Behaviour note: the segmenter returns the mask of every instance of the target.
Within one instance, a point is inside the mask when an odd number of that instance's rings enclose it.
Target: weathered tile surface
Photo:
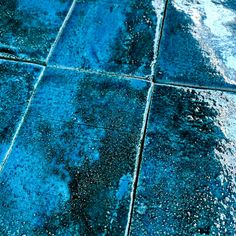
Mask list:
[[[72,2],[71,0],[6,0],[0,2],[0,13],[1,17],[0,32],[0,56],[2,57],[19,58],[39,62],[45,61],[52,44],[53,43]]]
[[[161,41],[159,58],[156,70],[156,80],[166,81],[180,83],[218,87],[232,86],[235,87],[236,83],[236,29],[236,23],[235,19],[236,15],[236,10],[235,1],[227,0],[218,1],[208,0],[201,0],[197,1],[189,0],[170,0],[168,5],[163,36]]]
[[[26,108],[27,104],[33,89],[34,84],[40,73],[41,69],[40,67],[18,63],[9,62],[0,60],[0,116],[0,161],[2,160],[5,153],[11,141],[19,121]]]
[[[145,76],[151,73],[151,65],[153,58],[153,47],[157,22],[162,16],[163,0],[157,0],[152,2],[151,0],[144,1],[136,0],[113,0],[115,1],[99,0],[93,1],[78,1],[71,18],[68,23],[58,44],[51,59],[50,63],[54,65],[60,65],[79,68],[97,70],[103,70],[128,74],[132,74]],[[155,3],[155,7],[151,5]]]
[[[154,95],[148,127],[138,188],[131,231],[131,236],[153,235],[227,235],[231,236],[235,235],[235,225],[236,221],[235,204],[236,148],[236,94],[214,91],[209,91],[157,86]]]
[[[93,74],[85,74],[76,72],[50,69],[46,71],[35,96],[25,122],[22,127],[11,155],[0,178],[0,225],[0,235],[21,235],[122,235],[126,226],[130,197],[130,192],[136,155],[149,83],[141,81],[98,76]]]

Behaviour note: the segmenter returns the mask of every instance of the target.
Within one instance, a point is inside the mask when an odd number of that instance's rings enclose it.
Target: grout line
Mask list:
[[[137,192],[138,181],[141,168],[141,165],[142,161],[146,135],[151,106],[151,102],[153,94],[154,86],[153,78],[155,73],[155,66],[157,59],[159,55],[160,46],[160,42],[163,34],[164,24],[165,19],[167,10],[168,0],[165,0],[164,10],[163,13],[163,17],[161,23],[157,20],[157,25],[154,43],[154,55],[153,60],[151,63],[151,85],[148,92],[147,101],[143,118],[143,124],[141,132],[141,134],[138,147],[138,151],[136,159],[134,174],[134,178],[132,187],[130,204],[128,216],[128,220],[125,231],[125,235],[123,236],[128,236],[130,235],[132,219],[133,217],[135,200]],[[156,11],[156,13],[158,12],[158,8],[154,4],[154,7]],[[158,19],[158,15],[157,14],[157,19]],[[160,31],[159,29],[160,26]]]
[[[155,74],[155,67],[159,53],[160,47],[160,43],[162,38],[164,26],[164,22],[166,17],[167,8],[168,0],[162,0],[164,6],[161,8],[161,12],[163,9],[163,17],[159,19],[158,15],[161,15],[158,13],[160,13],[158,8],[158,4],[157,0],[153,0],[153,6],[155,10],[157,17],[157,23],[155,36],[154,43],[154,53],[153,60],[151,63],[151,77],[153,81],[153,77]]]
[[[193,89],[208,90],[210,90],[222,92],[231,92],[236,93],[236,86],[235,88],[219,87],[212,87],[197,85],[189,84],[185,83],[171,82],[159,81],[161,80],[157,81],[153,84],[156,85],[170,87],[181,87]]]
[[[142,157],[145,141],[147,128],[149,115],[150,113],[151,103],[153,92],[154,87],[154,83],[151,83],[151,85],[149,89],[147,97],[147,101],[144,114],[143,117],[143,124],[140,137],[138,148],[138,151],[136,159],[134,174],[134,179],[132,187],[131,195],[131,199],[128,216],[128,220],[125,232],[125,236],[131,235],[130,234],[130,232],[132,219],[134,207],[134,203],[135,201],[137,188],[139,175],[141,167]]]
[[[12,140],[10,145],[5,155],[3,160],[0,165],[0,174],[1,174],[8,159],[13,149],[13,147],[19,134],[21,128],[25,120],[34,96],[37,89],[38,85],[40,82],[43,76],[44,72],[46,68],[44,67],[41,72],[34,86],[34,88],[31,95],[24,113],[18,125],[15,133]]]
[[[31,95],[24,113],[18,125],[15,133],[12,140],[10,145],[0,165],[0,174],[1,174],[7,161],[8,161],[10,155],[13,149],[13,147],[19,134],[21,128],[25,120],[32,102],[34,96],[36,92],[38,86],[43,76],[46,69],[47,63],[52,53],[52,52],[56,45],[69,18],[72,12],[76,2],[76,0],[73,0],[73,2],[60,28],[56,38],[52,46],[46,59],[46,63],[41,72],[35,84]]]
[[[36,62],[26,59],[18,58],[8,57],[0,56],[0,60],[2,60],[12,62],[16,62],[28,64],[40,66],[46,66],[46,63],[41,61],[42,62],[38,61],[40,62]]]
[[[168,0],[163,0],[164,2],[163,12],[163,16],[161,22],[159,22],[159,20],[157,20],[158,23],[157,24],[156,33],[154,43],[154,55],[153,60],[151,64],[151,75],[152,81],[155,74],[155,67],[159,54],[161,41],[162,39],[164,28],[164,24],[166,17],[168,4]],[[158,7],[154,5],[154,6],[156,13],[157,14],[158,12]],[[157,19],[158,19],[158,15],[157,15]],[[154,0],[155,3],[156,0]],[[159,28],[160,26],[160,30]]]
[[[56,38],[50,49],[50,50],[46,59],[46,65],[47,65],[50,58],[54,49],[56,46],[61,36],[63,31],[67,24],[68,20],[69,20],[75,6],[76,2],[76,0],[73,0],[73,2],[63,22],[59,30]]]
[[[67,70],[75,71],[83,73],[87,73],[91,74],[102,75],[112,77],[121,77],[125,78],[134,79],[142,80],[146,82],[150,82],[151,81],[147,78],[150,76],[141,76],[133,75],[123,74],[119,74],[112,72],[102,71],[88,70],[80,68],[67,67],[63,66],[52,65],[48,65],[48,68],[52,68],[56,69]]]

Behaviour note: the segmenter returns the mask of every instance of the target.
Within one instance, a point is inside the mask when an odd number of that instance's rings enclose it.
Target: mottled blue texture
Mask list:
[[[97,70],[104,70],[112,72],[146,76],[151,73],[151,63],[153,59],[154,41],[156,26],[156,15],[151,0],[146,1],[132,0],[114,1],[99,0],[95,1],[78,1],[73,12],[71,17],[55,50],[49,64],[78,68]]]
[[[215,1],[211,0],[207,1],[177,0],[176,1],[170,0],[167,8],[167,12],[164,25],[163,36],[160,45],[159,57],[157,61],[155,81],[170,83],[215,87],[231,87],[235,88],[236,84],[236,36],[235,20],[236,12],[233,1]]]
[[[55,39],[72,2],[71,0],[6,0],[0,2],[0,14],[1,18],[0,31],[0,57],[4,57],[24,59],[41,63],[44,62]]]
[[[66,0],[0,0],[0,203],[0,236],[145,236],[165,235],[178,236],[234,236],[236,221],[236,187],[235,181],[236,160],[236,93],[229,93],[236,90],[236,29],[235,25],[236,7],[235,0]],[[206,88],[201,90],[191,88]]]
[[[8,147],[11,142],[17,126],[26,108],[29,99],[32,93],[33,87],[39,75],[42,68],[37,66],[27,65],[20,63],[9,62],[2,60],[0,60],[0,116],[0,161],[3,159]]]
[[[138,186],[131,232],[132,236],[153,235],[226,235],[233,236],[235,224],[235,170],[236,134],[235,130],[236,120],[236,94],[179,88],[156,86],[150,114]]]
[[[126,227],[130,198],[132,179],[145,106],[149,84],[143,81],[129,80],[61,70],[48,69],[45,73],[16,142],[11,155],[0,178],[1,193],[0,198],[0,220],[1,224],[0,235],[12,235],[18,231],[20,235],[47,235],[47,231],[57,235],[123,235]]]

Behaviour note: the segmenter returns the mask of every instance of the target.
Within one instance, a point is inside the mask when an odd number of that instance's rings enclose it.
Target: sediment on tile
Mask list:
[[[3,174],[0,179],[1,191],[5,193],[0,195],[1,201],[0,220],[1,224],[0,233],[13,232],[17,229],[22,233],[32,235],[36,234],[43,235],[47,232],[57,235],[94,235],[98,234],[123,235],[126,227],[136,154],[149,87],[149,83],[143,81],[133,80],[115,79],[72,71],[51,69],[46,71],[31,105],[26,120],[23,125]],[[8,222],[11,217],[11,226]]]

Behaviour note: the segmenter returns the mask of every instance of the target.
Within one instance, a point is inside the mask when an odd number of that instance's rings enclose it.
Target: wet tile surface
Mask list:
[[[162,18],[163,0],[150,1],[131,0],[117,1],[97,0],[95,1],[78,1],[75,7],[74,11],[52,56],[49,64],[66,66],[68,67],[107,71],[119,73],[145,76],[151,74],[151,64],[153,60],[155,31],[156,31],[157,20]],[[153,3],[156,7],[154,9]]]
[[[155,89],[147,132],[139,181],[131,231],[131,235],[231,235],[235,234],[235,180],[236,166],[235,162],[236,152],[236,94],[214,91],[188,89],[160,86]]]
[[[37,62],[44,62],[54,41],[59,30],[72,2],[71,0],[51,0],[47,1],[43,0],[6,0],[0,2],[0,13],[1,17],[0,32],[0,57],[19,58]]]
[[[236,83],[236,29],[236,23],[235,19],[236,15],[236,8],[235,1],[227,0],[218,1],[208,0],[193,1],[189,0],[186,1],[180,0],[169,1],[162,40],[161,41],[158,65],[156,69],[156,81],[160,81],[217,87],[235,87]]]
[[[25,122],[22,127],[10,157],[0,178],[1,193],[0,198],[0,235],[123,235],[126,225],[129,206],[132,180],[136,155],[149,83],[130,79],[129,80],[61,70],[48,69],[45,73],[33,101]]]
[[[0,161],[2,160],[5,153],[11,141],[21,117],[25,110],[33,89],[33,87],[41,71],[41,68],[36,66],[28,65],[0,60],[0,69],[1,73],[0,78]]]

